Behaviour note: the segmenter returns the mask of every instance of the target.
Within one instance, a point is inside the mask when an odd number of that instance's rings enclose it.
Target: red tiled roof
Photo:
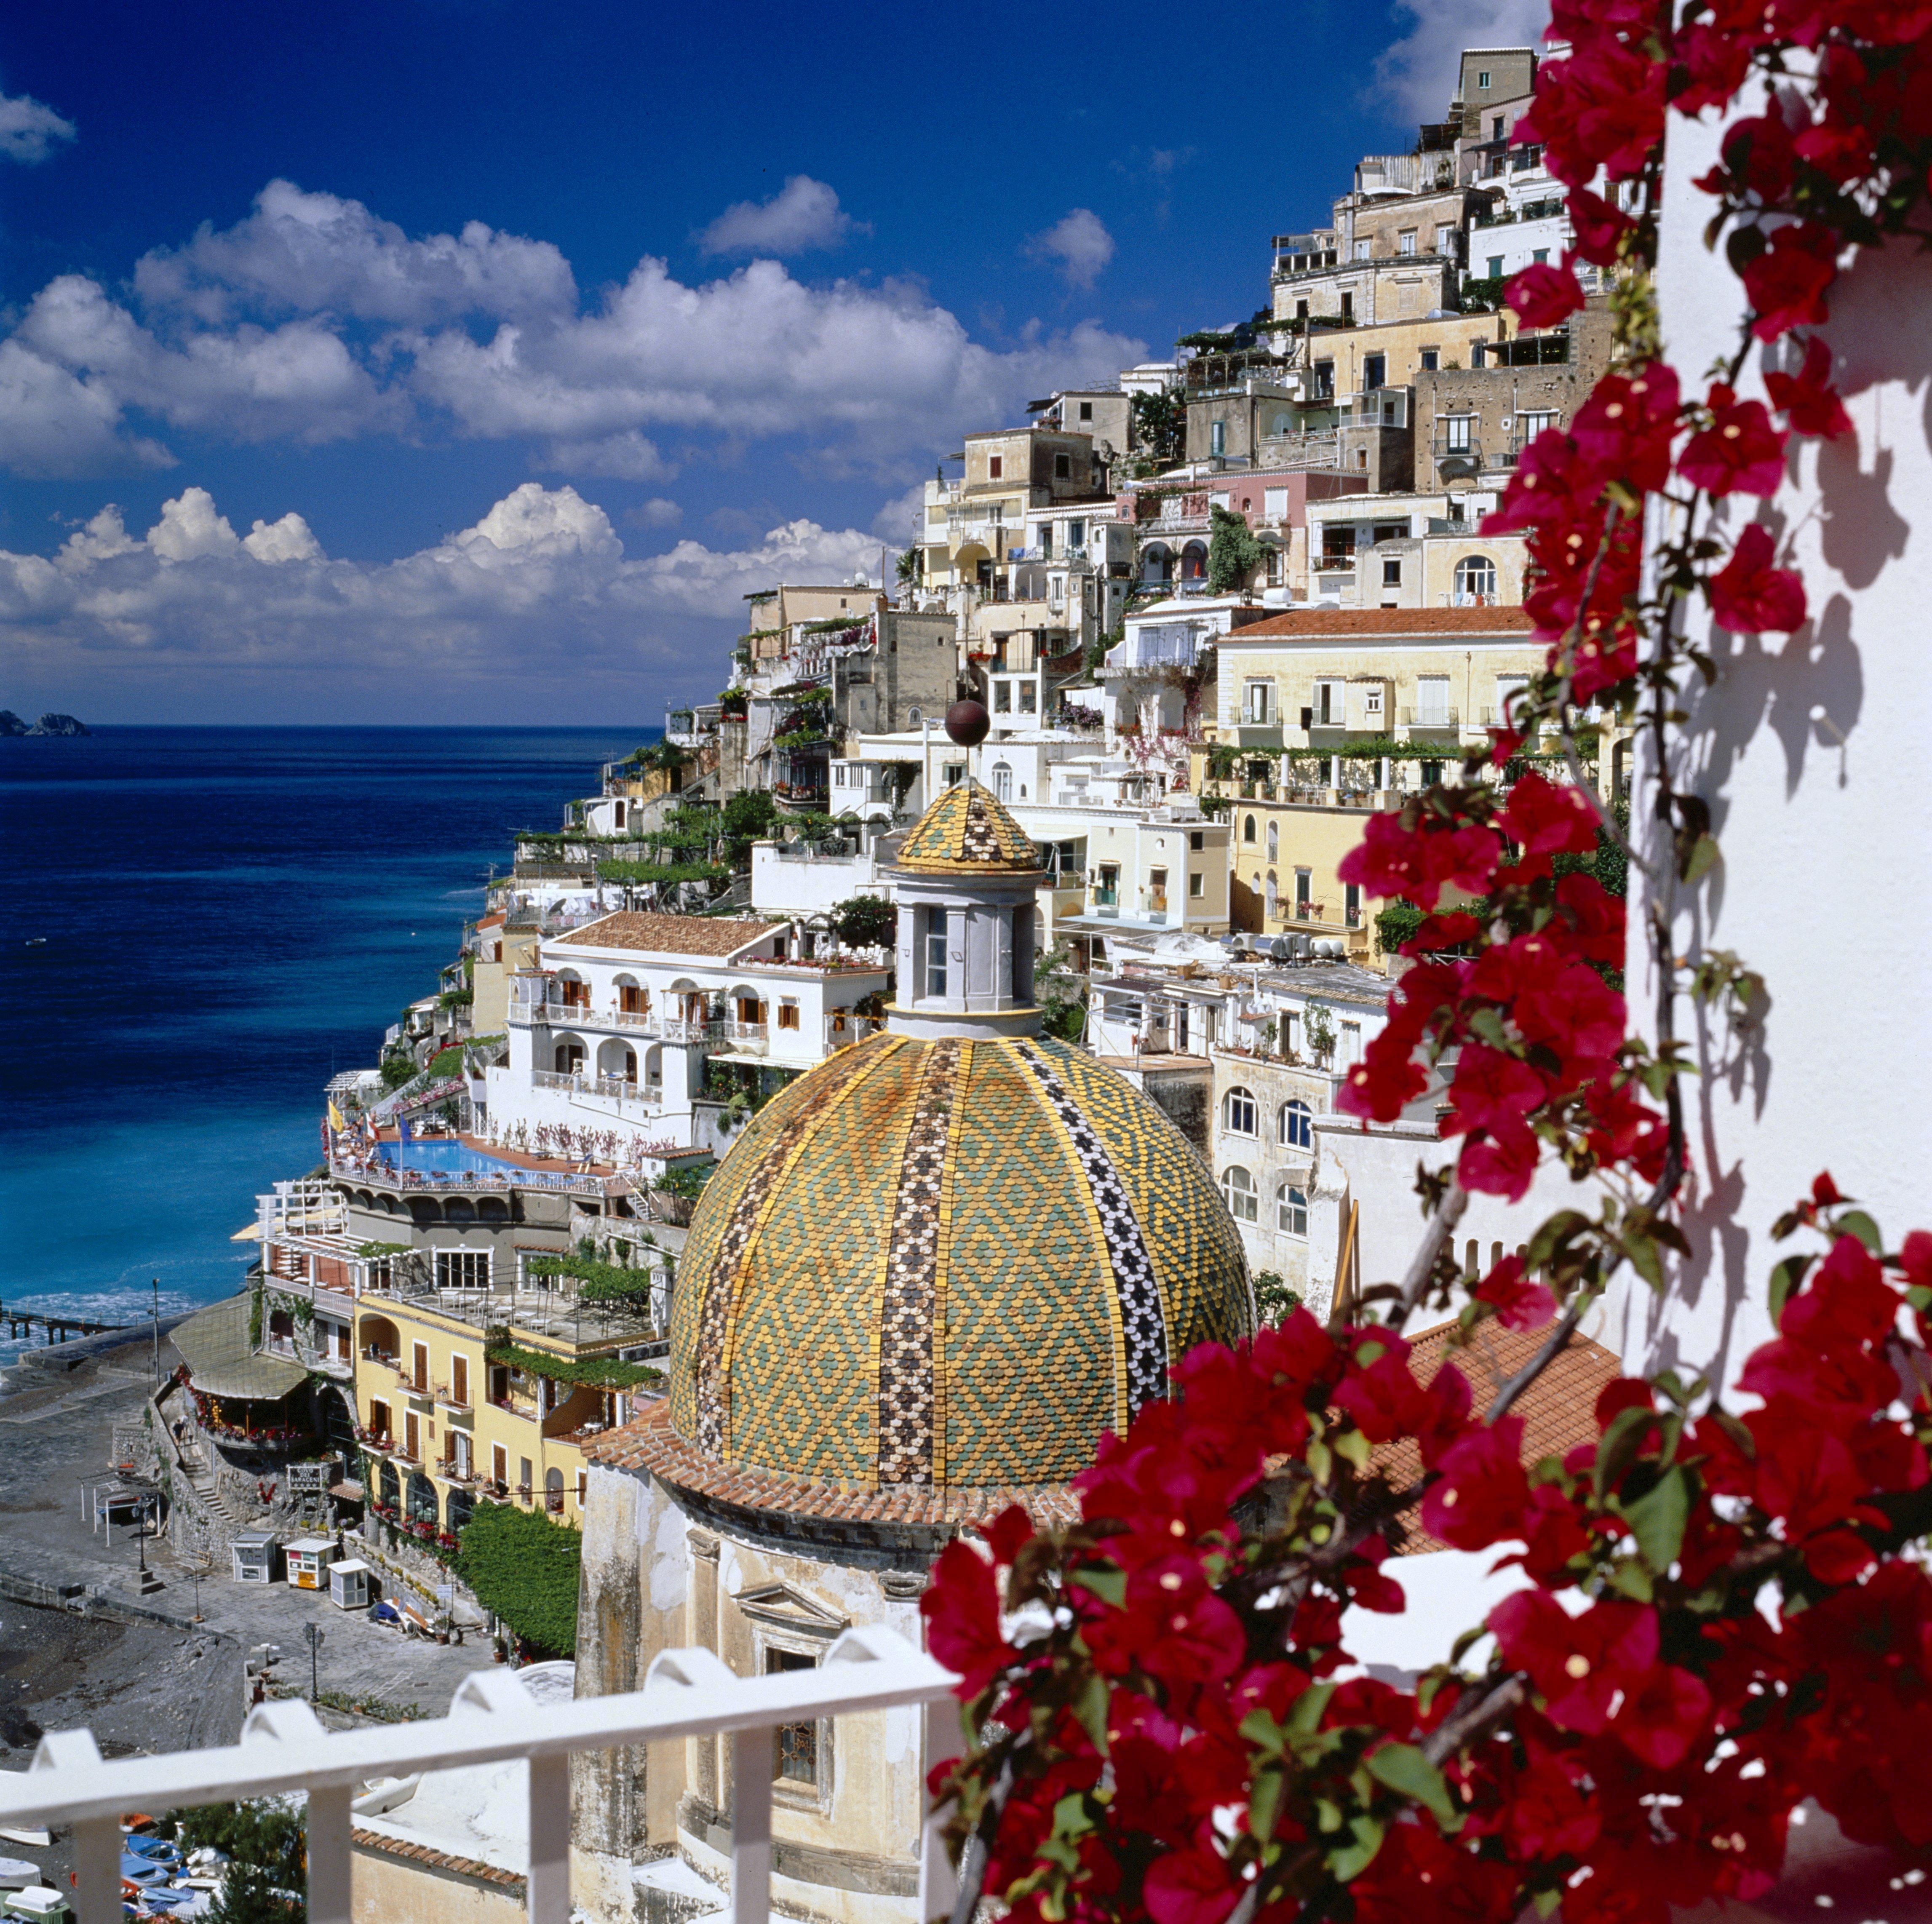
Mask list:
[[[659,1401],[623,1427],[586,1441],[582,1448],[587,1460],[606,1467],[649,1472],[674,1489],[746,1510],[796,1515],[832,1522],[881,1523],[952,1529],[987,1522],[1016,1502],[1041,1523],[1065,1524],[1076,1520],[1078,1502],[1067,1485],[988,1488],[897,1485],[876,1487],[797,1480],[752,1469],[730,1467],[710,1462],[670,1427],[669,1402]]]
[[[1257,640],[1319,641],[1329,639],[1363,637],[1396,638],[1441,635],[1528,635],[1533,630],[1532,619],[1522,607],[1291,610],[1212,638],[1219,645],[1244,644]]]
[[[520,1901],[525,1894],[524,1876],[485,1862],[461,1857],[358,1827],[351,1827],[352,1843],[356,1847],[414,1862],[425,1867],[463,1875],[497,1886]]]
[[[1602,1389],[1622,1373],[1617,1357],[1586,1338],[1574,1337],[1511,1408],[1524,1421],[1522,1460],[1531,1466],[1545,1457],[1561,1457],[1580,1442],[1594,1442],[1598,1433],[1594,1409]],[[1492,1319],[1481,1325],[1468,1347],[1451,1351],[1448,1340],[1456,1325],[1448,1323],[1412,1341],[1411,1367],[1418,1380],[1430,1382],[1445,1362],[1453,1362],[1469,1382],[1473,1407],[1478,1415],[1502,1385],[1536,1354],[1550,1334],[1548,1328],[1527,1333],[1504,1331]],[[1384,1473],[1394,1488],[1404,1488],[1421,1473],[1419,1457],[1412,1442],[1384,1445],[1372,1452],[1370,1468]],[[1401,1554],[1414,1554],[1447,1547],[1420,1531],[1413,1508],[1401,1517],[1408,1533]]]
[[[620,911],[545,942],[546,953],[562,947],[614,949],[718,959],[729,958],[766,936],[788,926],[784,920],[710,918]]]

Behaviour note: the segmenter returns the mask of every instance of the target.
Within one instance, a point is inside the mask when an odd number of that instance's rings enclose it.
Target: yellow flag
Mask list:
[[[330,1100],[328,1103],[328,1115],[331,1127],[338,1132],[344,1130],[346,1126],[344,1115],[333,1100]]]

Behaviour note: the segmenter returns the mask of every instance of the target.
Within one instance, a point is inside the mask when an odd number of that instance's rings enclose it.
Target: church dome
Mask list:
[[[790,1504],[834,1515],[872,1514],[862,1505],[799,1502],[799,1487],[891,1499],[883,1514],[932,1523],[980,1514],[1004,1493],[1062,1485],[1091,1459],[1100,1437],[1167,1388],[1169,1369],[1193,1345],[1250,1333],[1253,1301],[1240,1241],[1206,1167],[1165,1114],[1125,1079],[1085,1053],[1049,1038],[883,1034],[833,1055],[772,1101],[752,1122],[705,1189],[682,1255],[673,1319],[669,1420],[657,1424],[651,1466],[670,1481],[756,1508]]]
[[[1010,812],[978,782],[968,779],[943,792],[908,835],[895,861],[896,868],[916,874],[961,876],[1036,874],[1042,866],[1036,848]]]

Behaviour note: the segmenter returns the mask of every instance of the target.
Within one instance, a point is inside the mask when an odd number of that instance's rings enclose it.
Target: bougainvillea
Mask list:
[[[1460,777],[1372,818],[1342,878],[1420,914],[1384,1028],[1337,1094],[1345,1112],[1385,1123],[1426,1096],[1456,1148],[1450,1167],[1418,1178],[1425,1227],[1407,1276],[1351,1298],[1352,1322],[1324,1327],[1301,1310],[1240,1349],[1198,1349],[1079,1480],[1080,1520],[1048,1529],[1016,1508],[943,1554],[924,1604],[933,1651],[962,1673],[968,1750],[934,1774],[962,1852],[962,1916],[982,1892],[1024,1918],[1226,1924],[1304,1916],[1399,1924],[1562,1913],[1570,1924],[1663,1924],[1672,1907],[1762,1894],[1779,1877],[1792,1811],[1815,1798],[1853,1839],[1912,1851],[1932,1847],[1932,1798],[1903,1760],[1932,1700],[1930,1233],[1895,1247],[1822,1175],[1775,1233],[1819,1238],[1767,1279],[1773,1337],[1730,1385],[1619,1379],[1600,1397],[1592,1442],[1526,1464],[1517,1404],[1622,1265],[1660,1289],[1684,1241],[1672,1217],[1687,1167],[1678,1001],[1749,1005],[1763,986],[1735,955],[1678,952],[1676,903],[1716,859],[1709,805],[1672,775],[1681,681],[1713,665],[1684,628],[1694,605],[1733,633],[1786,635],[1808,618],[1804,587],[1760,505],[1781,488],[1795,440],[1851,432],[1820,326],[1848,253],[1910,233],[1922,239],[1932,165],[1932,0],[1555,0],[1550,59],[1518,129],[1570,189],[1572,252],[1517,279],[1507,296],[1525,325],[1553,325],[1584,302],[1578,264],[1609,269],[1618,354],[1573,419],[1527,447],[1488,530],[1522,530],[1530,560],[1526,604],[1549,657]],[[1707,234],[1737,279],[1740,320],[1729,359],[1694,376],[1662,359],[1653,290],[1665,122],[1670,114],[1723,119]],[[1460,1550],[1504,1553],[1525,1582],[1408,1689],[1363,1674],[1342,1641],[1345,1611],[1405,1607],[1392,1552],[1412,1526]],[[1518,1200],[1552,1161],[1600,1183],[1598,1213],[1562,1210],[1468,1289],[1449,1242],[1472,1190]],[[1424,1380],[1402,1331],[1426,1304],[1456,1315],[1455,1345],[1486,1320],[1538,1340],[1530,1361],[1481,1409],[1453,1360]],[[1621,995],[1624,911],[1580,863],[1606,837],[1646,875],[1658,1006],[1642,1039]],[[1605,711],[1650,737],[1642,833],[1628,836],[1585,768]],[[1523,773],[1522,755],[1556,738],[1571,782]]]

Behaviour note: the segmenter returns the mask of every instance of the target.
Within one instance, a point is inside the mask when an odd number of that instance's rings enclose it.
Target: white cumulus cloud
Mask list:
[[[1035,258],[1057,263],[1058,269],[1070,288],[1090,289],[1111,260],[1116,249],[1113,238],[1097,215],[1086,208],[1075,208],[1054,225],[1029,240],[1026,251]]]
[[[1374,65],[1374,94],[1410,120],[1432,123],[1443,119],[1458,86],[1461,53],[1466,47],[1540,47],[1550,21],[1550,0],[1395,0],[1394,17],[1408,30],[1378,56]]]
[[[469,222],[458,235],[439,234],[416,241],[356,200],[304,190],[279,179],[262,189],[249,217],[220,233],[206,223],[184,248],[152,251],[136,266],[135,289],[149,305],[185,311],[212,326],[238,311],[334,315],[400,326],[423,326],[477,314],[494,318],[571,311],[578,294],[569,264],[554,245],[500,233],[480,222]]]
[[[580,718],[588,680],[634,698],[646,716],[681,675],[715,686],[723,623],[742,617],[743,595],[778,580],[836,581],[876,574],[880,546],[872,533],[794,520],[734,551],[683,539],[665,554],[631,558],[603,508],[566,486],[550,490],[532,481],[514,489],[469,527],[394,562],[374,565],[327,557],[301,515],[292,512],[240,538],[206,488],[190,486],[166,503],[144,537],[130,536],[118,509],[105,506],[50,557],[0,551],[0,671],[14,687],[59,688],[73,712],[149,702],[152,689],[202,691],[224,701],[257,671],[289,713],[309,676],[338,698],[364,689],[372,714],[389,713],[401,686],[420,713],[500,714],[512,698],[520,716],[560,721]]]
[[[57,146],[74,140],[77,132],[75,124],[42,103],[28,97],[0,95],[0,158],[26,165],[35,165],[47,159]]]
[[[742,202],[733,204],[694,238],[704,251],[715,255],[758,254],[779,257],[838,247],[853,232],[871,233],[869,225],[856,222],[841,209],[836,191],[826,183],[801,175],[788,177],[779,194],[763,203]]]
[[[806,285],[769,257],[695,285],[677,280],[663,260],[645,257],[622,282],[586,304],[555,248],[481,227],[413,240],[362,205],[274,182],[243,222],[142,260],[129,299],[83,275],[62,275],[40,290],[0,350],[0,461],[22,474],[76,474],[167,463],[153,428],[174,428],[233,441],[314,444],[373,435],[528,441],[534,465],[551,472],[662,482],[679,472],[658,445],[667,431],[730,443],[809,436],[826,473],[874,472],[897,481],[968,430],[1013,418],[1029,395],[1112,375],[1144,356],[1144,344],[1090,322],[1056,332],[1030,323],[1004,347],[986,346],[921,289],[902,284]],[[1112,242],[1082,230],[1078,209],[1054,230],[1070,280],[1095,272]]]

